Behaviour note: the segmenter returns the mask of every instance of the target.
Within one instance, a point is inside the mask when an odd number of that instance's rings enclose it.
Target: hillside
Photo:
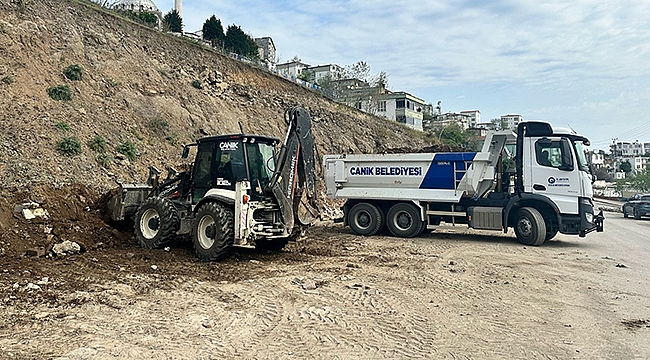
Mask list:
[[[162,169],[178,162],[181,146],[202,136],[238,132],[240,122],[246,132],[282,137],[285,131],[283,113],[289,106],[300,105],[310,109],[320,154],[342,152],[377,152],[410,144],[414,148],[426,145],[426,139],[420,134],[395,123],[376,118],[335,103],[295,84],[182,39],[130,22],[85,1],[65,0],[32,1],[22,13],[10,0],[0,0],[0,107],[0,170],[3,188],[23,188],[38,185],[60,186],[79,183],[99,191],[113,187],[117,178],[129,182],[142,181],[150,164]],[[62,156],[54,149],[63,137],[76,137],[82,142],[82,154],[71,157]],[[72,101],[55,101],[48,96],[47,88],[67,84],[72,91]],[[135,145],[138,155],[135,161],[124,160],[114,149],[127,140]],[[96,136],[104,137],[108,149],[102,160],[103,168],[97,161],[98,154],[87,145]],[[76,63],[84,69],[82,81],[70,81],[62,74],[65,68]],[[194,80],[202,81],[203,89],[191,87]]]

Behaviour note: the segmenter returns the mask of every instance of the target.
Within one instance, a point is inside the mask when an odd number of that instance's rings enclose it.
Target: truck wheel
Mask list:
[[[546,225],[542,216],[536,208],[524,207],[517,212],[515,227],[515,232],[519,241],[523,244],[537,246],[543,244],[546,238],[547,231],[546,230]]]
[[[137,211],[135,219],[135,235],[141,247],[149,249],[159,248],[174,238],[179,226],[179,220],[176,208],[172,202],[165,198],[154,197],[146,199]]]
[[[559,230],[551,230],[547,229],[546,235],[545,238],[545,242],[547,242],[551,240],[557,235],[558,231]]]
[[[234,240],[234,218],[233,211],[218,203],[212,202],[203,205],[199,208],[193,228],[192,237],[195,250],[198,257],[203,260],[208,261],[212,261],[217,260],[226,256],[232,248]]]
[[[286,245],[289,241],[289,237],[285,238],[280,238],[268,240],[264,240],[262,239],[256,240],[255,246],[256,250],[281,251]]]
[[[413,237],[419,235],[423,229],[424,223],[420,218],[420,212],[414,205],[407,203],[399,203],[392,206],[388,212],[387,217],[387,224],[388,228],[393,235],[399,237]]]
[[[384,220],[383,212],[375,205],[363,202],[357,204],[352,207],[348,215],[348,223],[353,232],[360,235],[371,236],[376,234],[383,228]]]

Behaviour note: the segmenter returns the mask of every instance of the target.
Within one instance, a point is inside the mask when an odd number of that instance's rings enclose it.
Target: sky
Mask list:
[[[561,127],[570,127],[591,139],[592,147],[606,149],[613,140],[650,142],[650,1],[646,0],[451,0],[429,1],[372,0],[266,1],[256,0],[222,1],[195,0],[183,2],[184,31],[199,30],[206,19],[214,13],[225,27],[234,23],[254,37],[272,36],[281,61],[287,61],[296,56],[310,65],[337,64],[344,66],[361,60],[369,63],[372,73],[387,72],[390,90],[408,92],[433,104],[441,100],[443,113],[480,109],[482,123],[505,114],[521,114],[525,120],[544,120]],[[174,0],[155,0],[163,13],[172,9]]]

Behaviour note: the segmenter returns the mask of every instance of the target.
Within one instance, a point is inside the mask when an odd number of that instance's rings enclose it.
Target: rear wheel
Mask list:
[[[348,223],[351,229],[357,234],[368,236],[377,234],[383,227],[384,221],[385,221],[383,213],[378,207],[373,204],[367,203],[359,203],[353,206],[350,211],[348,217]]]
[[[387,217],[387,224],[388,228],[393,235],[399,237],[413,237],[419,235],[423,230],[425,223],[420,218],[420,212],[414,205],[407,203],[399,203],[392,206],[388,212]]]
[[[638,220],[641,219],[641,216],[638,211],[637,208],[633,208],[633,213],[634,219]]]
[[[195,250],[198,257],[203,260],[212,261],[220,259],[226,256],[232,248],[234,240],[234,220],[233,211],[218,203],[205,203],[199,208],[193,228],[192,237]]]
[[[515,226],[515,232],[519,241],[523,244],[536,246],[544,243],[547,235],[546,225],[542,216],[536,208],[524,207],[517,212]]]
[[[625,206],[623,208],[623,214],[624,218],[628,218],[629,217]]]
[[[141,247],[149,249],[159,248],[174,238],[179,226],[179,221],[177,211],[173,203],[167,199],[155,197],[146,199],[137,211],[135,219],[135,235]]]

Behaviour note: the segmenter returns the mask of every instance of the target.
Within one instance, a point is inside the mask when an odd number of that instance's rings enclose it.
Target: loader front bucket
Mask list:
[[[109,199],[107,205],[110,218],[116,221],[120,221],[133,216],[137,211],[143,201],[148,197],[152,190],[151,186],[143,184],[120,184],[120,186],[113,197]]]

